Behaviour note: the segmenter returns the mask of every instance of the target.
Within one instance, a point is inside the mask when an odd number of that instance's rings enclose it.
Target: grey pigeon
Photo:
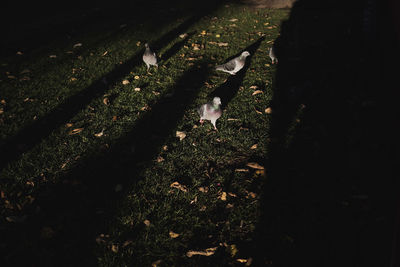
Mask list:
[[[216,66],[216,70],[222,71],[232,74],[230,75],[234,75],[244,67],[245,63],[246,57],[250,55],[251,54],[247,51],[243,51],[241,55],[231,60],[224,64]]]
[[[147,69],[148,71],[151,65],[158,67],[156,54],[152,51],[151,50],[148,44],[149,43],[145,43],[145,47],[146,47],[145,51],[143,55],[143,59],[144,63],[147,65]]]
[[[214,97],[212,102],[207,103],[200,106],[197,110],[200,116],[200,121],[201,125],[205,120],[210,120],[213,125],[215,130],[217,130],[216,125],[216,120],[222,115],[222,111],[220,107],[221,103],[221,101],[219,97]]]
[[[278,59],[275,54],[275,50],[273,46],[269,49],[269,57],[271,58],[272,62],[273,65],[275,62],[278,63]]]

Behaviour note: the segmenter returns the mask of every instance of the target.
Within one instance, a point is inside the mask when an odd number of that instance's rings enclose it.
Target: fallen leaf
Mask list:
[[[50,55],[49,58],[56,58],[58,56],[54,55]]]
[[[3,200],[5,197],[5,193],[2,191],[0,191],[0,196]]]
[[[154,91],[152,91],[153,94],[157,96],[158,95],[160,95],[160,92]]]
[[[82,45],[82,43],[77,43],[73,45],[74,48],[79,47],[83,46]]]
[[[257,89],[259,87],[255,85],[253,85],[248,88],[253,89]]]
[[[273,108],[269,107],[265,109],[265,113],[267,114],[271,114],[272,113],[272,109]]]
[[[235,206],[233,204],[229,203],[226,205],[227,210],[228,209],[232,208]]]
[[[122,246],[123,248],[128,246],[129,245],[133,243],[133,241],[131,240],[126,240],[123,244]]]
[[[206,35],[206,31],[204,29],[201,33],[201,35],[204,35],[202,36]]]
[[[17,223],[21,223],[25,221],[27,217],[28,216],[24,215],[22,216],[9,216],[5,218],[8,222]]]
[[[146,219],[146,220],[143,221],[143,222],[148,228],[150,225],[150,221]]]
[[[15,79],[16,77],[12,75],[11,75],[6,76],[10,79]]]
[[[227,193],[226,192],[222,192],[222,193],[218,198],[223,201],[226,201],[227,199]]]
[[[140,79],[140,77],[136,75],[137,76],[134,76],[135,81],[136,80]]]
[[[186,38],[188,35],[187,33],[183,33],[185,34],[181,34],[178,36],[182,39]]]
[[[166,145],[164,145],[162,149],[165,151],[167,151],[168,150],[168,146]]]
[[[248,194],[251,198],[255,198],[256,196],[257,195],[253,192],[249,192]]]
[[[121,82],[123,83],[121,84],[126,85],[130,83],[129,80],[126,79]]]
[[[157,157],[157,162],[159,163],[165,160],[164,159],[164,158],[160,156]]]
[[[220,34],[216,34],[215,36],[216,38],[220,38],[221,37]]]
[[[171,238],[176,238],[180,236],[181,235],[172,231],[169,231],[169,234]]]
[[[114,244],[111,245],[111,249],[114,253],[118,253],[119,247],[118,249],[118,245]]]
[[[83,132],[81,131],[85,128],[75,128],[77,129],[73,129],[73,130],[69,132],[69,135],[72,135],[77,134],[81,132]]]
[[[239,20],[237,18],[233,18],[228,21],[233,22],[235,22]]]
[[[205,211],[206,210],[206,206],[204,205],[198,210],[201,211]]]
[[[106,51],[101,55],[104,56],[108,54],[108,51]]]
[[[228,117],[227,121],[238,121],[241,119],[229,118]]]
[[[195,198],[189,203],[192,204],[196,203],[198,199],[196,195]]]
[[[232,197],[237,197],[237,195],[231,192],[228,192],[228,195]]]
[[[106,96],[103,100],[103,102],[105,105],[109,105],[109,100]]]
[[[73,126],[73,123],[66,123],[66,125],[64,125],[68,128]]]
[[[195,255],[210,256],[214,254],[218,247],[211,247],[213,248],[208,248],[203,251],[195,251],[191,250],[186,253],[187,258],[188,257],[191,257]]]
[[[220,42],[216,44],[220,47],[227,47],[228,45],[228,43]]]
[[[154,261],[151,266],[154,267],[158,267],[162,262],[161,258],[160,260]]]
[[[250,149],[257,149],[257,146],[259,145],[255,144],[253,146],[252,145]]]
[[[246,259],[237,259],[235,260],[241,263],[246,263],[249,261]]]
[[[23,55],[23,52],[19,51],[15,53],[18,55]]]
[[[255,110],[257,114],[262,114],[264,114],[256,109]]]
[[[135,44],[138,46],[140,46],[141,42],[139,41]]]
[[[118,118],[115,114],[112,118],[112,121],[115,121],[113,122],[117,121]]]
[[[186,187],[186,186],[180,184],[180,183],[176,181],[174,182],[170,185],[170,187],[178,189],[184,192],[187,192],[188,190]]]
[[[0,108],[0,114],[3,114],[4,112],[3,108]]]
[[[135,88],[134,87],[134,91],[138,92],[142,89],[141,88],[137,88],[139,87]]]
[[[230,245],[230,251],[231,257],[235,257],[235,256],[238,252],[238,250],[235,244]]]
[[[250,162],[245,165],[249,167],[250,167],[250,168],[263,170],[265,168],[257,163],[253,162]]]
[[[176,138],[177,136],[180,140],[181,141],[186,137],[186,133],[182,131],[176,131]]]
[[[252,95],[256,95],[264,92],[260,90],[257,90],[253,92]]]
[[[72,77],[71,76],[70,81],[76,81],[78,79],[74,77]]]
[[[19,80],[22,81],[27,81],[31,80],[30,77],[26,76],[23,77]]]

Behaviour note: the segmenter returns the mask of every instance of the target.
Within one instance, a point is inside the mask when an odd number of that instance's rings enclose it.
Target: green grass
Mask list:
[[[280,22],[288,17],[288,10],[253,10],[240,5],[232,4],[214,10],[193,23],[165,43],[159,41],[162,36],[185,22],[188,17],[183,16],[157,27],[134,27],[136,22],[133,18],[124,28],[114,24],[100,33],[92,29],[84,29],[68,43],[55,41],[44,47],[31,50],[28,54],[7,56],[1,60],[1,85],[0,144],[5,145],[17,134],[24,131],[28,141],[14,144],[24,153],[7,164],[1,172],[1,229],[22,229],[30,223],[33,237],[27,238],[21,234],[21,246],[36,252],[40,255],[61,246],[70,250],[77,244],[96,256],[98,264],[102,266],[148,266],[159,259],[166,266],[187,264],[192,266],[213,263],[221,265],[238,264],[238,258],[248,259],[253,256],[247,245],[252,241],[259,216],[261,187],[266,181],[266,173],[245,166],[249,161],[264,165],[267,152],[270,115],[265,113],[273,97],[272,88],[275,68],[268,57],[268,50],[279,33]],[[214,66],[254,44],[258,44],[248,67],[236,78],[214,70]],[[230,97],[221,96],[224,108],[222,117],[217,121],[218,132],[213,130],[209,121],[200,126],[196,106],[208,101],[218,92]],[[147,74],[141,55],[145,39],[154,44],[159,57],[170,55],[167,60],[161,60],[158,69],[152,69]],[[216,246],[215,255],[186,257],[189,250],[202,250]],[[63,192],[65,186],[72,192],[64,201],[71,199],[73,204],[60,203],[56,192]],[[39,121],[43,126],[55,125],[50,130],[41,132],[40,126],[32,126]],[[7,244],[10,260],[14,255],[15,246]],[[174,181],[186,187],[185,191],[170,186]],[[182,140],[176,137],[176,131],[185,131],[186,137]],[[175,238],[170,238],[169,231],[180,234]],[[185,39],[178,36],[183,32],[190,33]],[[139,64],[129,61],[138,55]],[[70,134],[72,130],[81,128],[81,133]],[[56,120],[51,114],[59,114],[62,119]],[[109,83],[105,86],[101,81],[104,76]],[[89,234],[83,237],[78,234],[87,230]],[[200,50],[194,50],[193,44],[199,44]],[[26,133],[26,129],[36,129],[39,131]],[[66,218],[77,218],[78,223],[73,222]],[[253,95],[254,90],[262,90],[260,94]],[[82,43],[81,47],[72,47],[77,43]],[[103,130],[101,137],[94,136]],[[228,43],[226,47],[217,44]],[[78,233],[68,233],[72,229]]]

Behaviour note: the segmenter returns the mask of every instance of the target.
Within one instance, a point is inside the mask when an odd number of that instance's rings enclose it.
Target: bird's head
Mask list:
[[[149,46],[147,42],[144,44],[146,48],[149,48]]]
[[[213,100],[213,104],[216,106],[221,105],[221,101],[220,97],[214,97]]]
[[[244,57],[246,57],[250,55],[251,54],[247,51],[244,51],[244,53],[243,51],[241,55]]]

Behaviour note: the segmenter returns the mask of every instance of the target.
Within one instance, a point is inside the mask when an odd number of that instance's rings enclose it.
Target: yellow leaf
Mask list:
[[[66,123],[65,127],[66,126],[68,128],[73,126],[73,124],[71,123]]]
[[[75,128],[77,129],[73,129],[73,130],[69,132],[69,135],[72,135],[77,134],[81,132],[83,132],[81,131],[85,128]]]
[[[139,41],[135,44],[138,46],[140,46],[141,42]]]
[[[216,34],[215,36],[216,38],[220,38],[221,37],[220,34]]]
[[[126,79],[121,82],[123,83],[121,84],[126,85],[130,83],[129,80]]]
[[[70,81],[76,81],[78,79],[74,77],[72,77],[71,76]]]
[[[228,43],[220,42],[216,44],[220,47],[227,47],[228,45]]]
[[[101,132],[94,134],[94,136],[99,137],[103,136],[104,134],[104,128]]]
[[[103,100],[103,102],[105,105],[109,105],[109,100],[106,96]]]
[[[157,162],[159,163],[165,160],[164,159],[164,158],[160,156],[157,157]]]
[[[264,92],[260,90],[257,90],[253,92],[252,95],[256,95]]]
[[[208,191],[208,187],[199,187],[198,189],[200,192],[207,193]]]
[[[255,110],[257,114],[262,114],[262,112],[261,112],[256,109]]]
[[[233,22],[235,22],[239,20],[237,18],[233,18],[228,21]]]
[[[230,253],[233,258],[238,252],[238,250],[236,246],[237,245],[232,244],[231,246],[230,244]]]
[[[257,163],[253,162],[250,162],[245,165],[249,167],[250,167],[250,168],[263,170],[265,168]]]
[[[176,131],[176,138],[177,136],[180,140],[181,141],[186,137],[186,133],[182,131]]]
[[[181,235],[172,231],[169,231],[169,234],[171,238],[176,238],[180,236]]]
[[[135,81],[136,80],[140,79],[140,77],[136,75],[137,76],[134,76]]]
[[[214,254],[218,247],[211,247],[213,248],[208,248],[202,251],[195,251],[191,250],[186,253],[187,258],[188,257],[191,257],[195,255],[210,256]]]
[[[138,92],[142,89],[141,88],[137,88],[139,87],[135,88],[134,87],[134,91]]]
[[[252,145],[250,149],[257,149],[257,146],[259,145],[255,144],[253,146]]]
[[[265,113],[267,114],[271,114],[272,113],[272,109],[273,108],[269,107],[265,109]]]
[[[108,54],[108,51],[106,51],[101,55],[104,56]]]
[[[206,35],[206,31],[204,29],[201,33],[201,35],[204,35],[202,36]]]

